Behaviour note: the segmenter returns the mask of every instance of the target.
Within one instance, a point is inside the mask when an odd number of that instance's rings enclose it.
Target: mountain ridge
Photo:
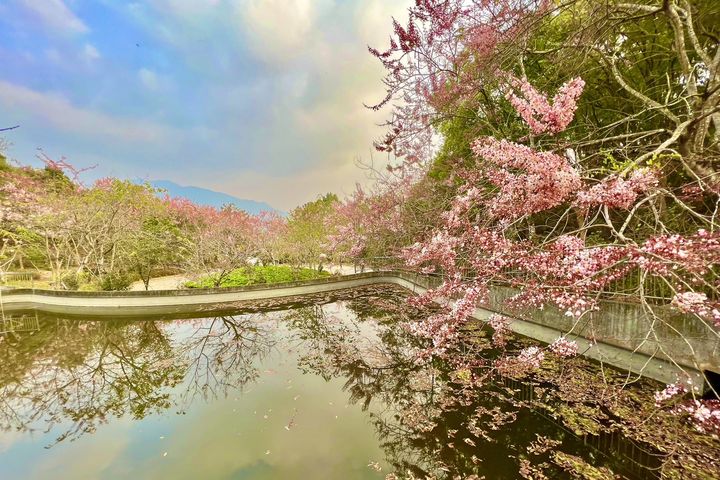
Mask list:
[[[156,188],[164,190],[172,197],[180,197],[185,198],[199,205],[208,206],[219,208],[227,204],[230,204],[255,216],[263,211],[274,212],[284,216],[286,213],[275,208],[265,202],[241,198],[222,192],[200,187],[189,185],[180,185],[174,182],[167,180],[152,180],[147,183]]]

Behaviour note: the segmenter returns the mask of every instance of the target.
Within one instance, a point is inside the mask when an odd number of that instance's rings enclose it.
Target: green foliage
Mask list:
[[[186,236],[176,224],[169,218],[153,216],[145,219],[137,233],[126,240],[127,259],[126,268],[136,273],[144,283],[147,289],[150,280],[158,270],[170,268],[180,263],[187,248],[189,241]]]
[[[81,272],[73,271],[74,272],[69,272],[63,275],[60,280],[63,288],[69,290],[76,290],[87,289],[83,288],[90,283],[90,278],[85,272]]]
[[[100,290],[107,291],[127,290],[133,282],[133,278],[129,273],[123,272],[111,272],[113,273],[108,273],[100,277],[97,284]]]
[[[321,264],[320,256],[323,252],[322,246],[325,242],[328,234],[327,221],[339,199],[334,193],[328,193],[293,210],[289,215],[285,250],[290,261],[296,265],[303,264]]]
[[[234,270],[221,281],[220,286],[227,287],[246,286],[260,284],[272,284],[315,279],[330,276],[328,272],[307,268],[295,268],[285,265],[270,265],[268,266],[258,266]],[[217,284],[216,279],[212,276],[208,276],[196,282],[189,282],[185,285],[190,288],[213,288]]]
[[[44,254],[44,240],[42,236],[31,230],[22,227],[18,227],[12,232],[7,232],[7,237],[16,245],[25,261],[30,264],[38,268],[46,268],[48,264]]]
[[[4,156],[2,152],[0,152],[0,172],[7,171],[11,170],[12,168],[8,162],[6,157]]]

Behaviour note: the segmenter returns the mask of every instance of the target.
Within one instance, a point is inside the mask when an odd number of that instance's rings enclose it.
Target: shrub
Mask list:
[[[224,278],[220,284],[221,287],[228,287],[245,286],[259,284],[271,284],[314,279],[329,276],[328,272],[319,272],[315,269],[303,268],[294,268],[284,265],[270,265],[266,266],[258,266],[246,268],[240,268],[233,271]],[[215,286],[217,277],[209,276],[203,278],[196,282],[189,282],[185,285],[190,288],[211,288]]]
[[[132,277],[126,273],[110,273],[112,274],[107,274],[101,277],[97,283],[100,290],[107,291],[127,290],[133,281]]]

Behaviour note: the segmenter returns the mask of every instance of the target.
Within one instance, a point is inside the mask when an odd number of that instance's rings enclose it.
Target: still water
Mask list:
[[[395,471],[399,478],[424,477],[516,479],[525,459],[548,464],[546,450],[563,451],[544,470],[555,478],[569,478],[567,462],[574,457],[627,478],[656,478],[659,462],[656,452],[615,435],[602,439],[610,448],[601,448],[557,422],[521,405],[524,386],[517,382],[469,396],[456,366],[440,362],[420,364],[415,357],[416,341],[406,334],[392,305],[403,304],[399,292],[375,289],[350,300],[335,299],[301,304],[282,311],[246,312],[202,318],[133,321],[43,317],[31,312],[15,332],[3,334],[0,344],[0,479],[168,478],[269,479],[380,479]]]

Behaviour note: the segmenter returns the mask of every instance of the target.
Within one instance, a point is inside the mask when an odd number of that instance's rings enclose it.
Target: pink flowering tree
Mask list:
[[[261,225],[261,219],[229,205],[220,209],[207,206],[199,206],[188,200],[181,198],[166,198],[166,204],[176,222],[186,234],[188,242],[186,259],[184,265],[185,270],[193,274],[202,274],[211,278],[215,286],[220,286],[233,270],[249,265],[251,259],[261,254],[256,233]]]
[[[11,167],[0,171],[0,228],[7,267],[14,264],[21,268],[48,268],[54,282],[59,282],[62,273],[72,265],[75,247],[70,228],[71,210],[68,206],[72,204],[79,192],[79,186],[66,176],[61,168],[47,162],[45,169],[34,169],[30,167]]]
[[[720,129],[720,47],[707,33],[714,29],[705,3],[651,1],[644,4],[579,2],[427,1],[411,6],[407,26],[393,21],[394,35],[387,50],[370,49],[387,69],[387,96],[376,106],[393,105],[386,136],[377,143],[378,149],[405,158],[405,165],[425,165],[426,176],[446,194],[437,198],[442,211],[411,241],[398,235],[386,240],[385,255],[399,255],[411,269],[440,276],[441,284],[413,302],[420,304],[441,303],[440,311],[408,326],[413,332],[428,340],[427,354],[446,355],[455,348],[475,307],[486,302],[494,284],[511,285],[517,292],[507,303],[508,310],[552,306],[578,322],[597,308],[603,295],[619,295],[642,304],[657,326],[666,323],[664,310],[654,308],[659,300],[711,329],[710,335],[719,335],[718,216],[720,201],[716,163],[720,158],[717,133]],[[566,358],[577,354],[577,346],[564,335],[546,347],[501,355],[497,368],[507,372],[532,371],[548,354]],[[373,214],[346,228],[355,233],[359,250],[377,220]],[[503,348],[509,335],[502,318],[492,318],[494,345]],[[652,46],[642,40],[649,29],[658,33]],[[412,193],[400,203],[412,203]],[[373,204],[373,194],[362,203]]]
[[[287,220],[278,213],[274,211],[270,212],[261,212],[257,217],[257,223],[255,231],[255,238],[254,243],[257,249],[257,254],[263,264],[269,265],[278,263],[284,255],[287,231]]]

